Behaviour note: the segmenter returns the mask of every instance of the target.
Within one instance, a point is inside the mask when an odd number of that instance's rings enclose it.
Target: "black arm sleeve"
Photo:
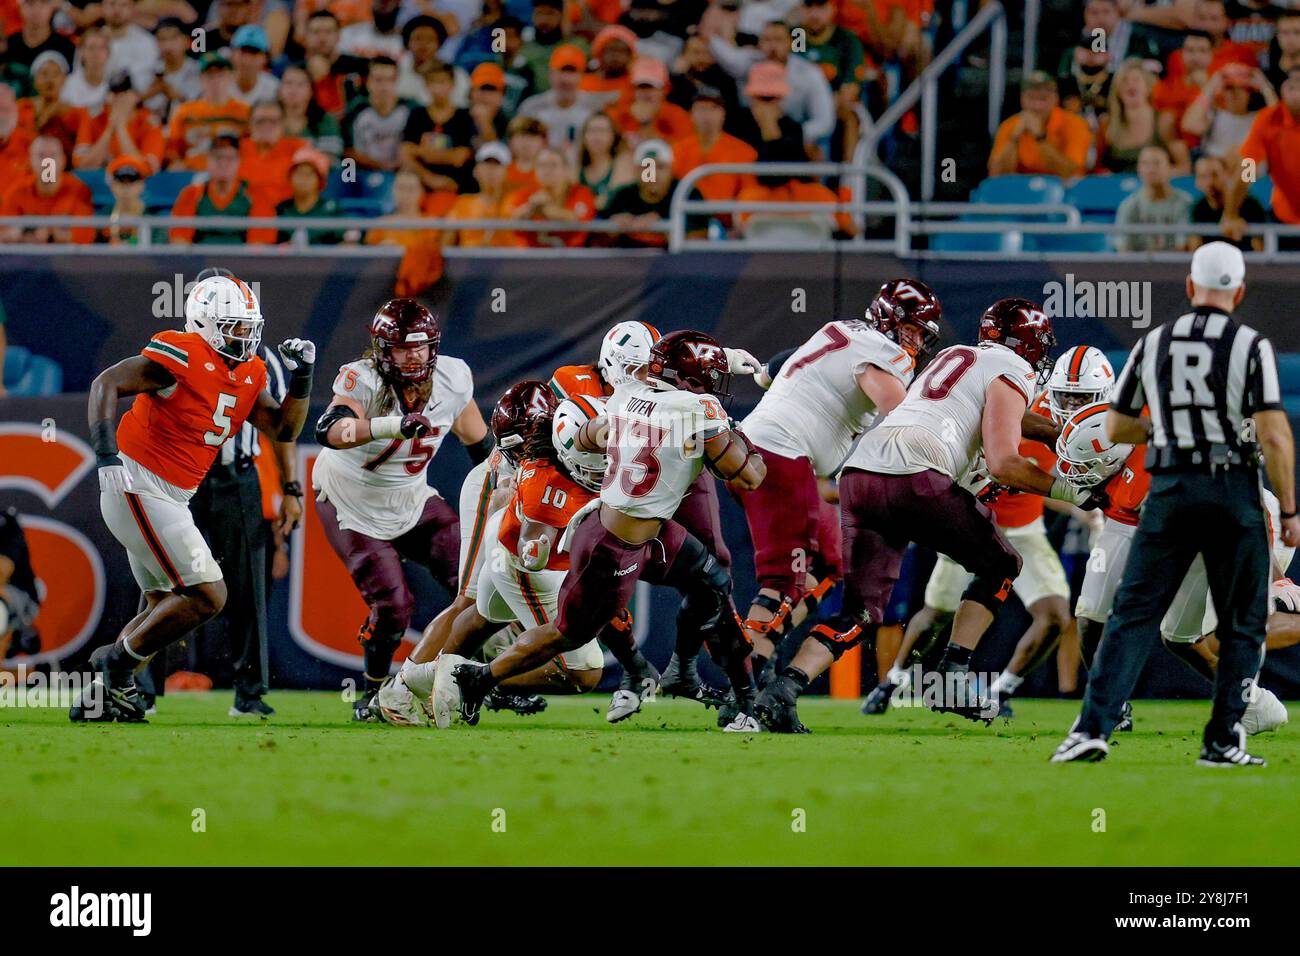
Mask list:
[[[315,437],[318,443],[324,447],[333,447],[328,440],[328,433],[331,427],[335,422],[346,419],[356,419],[356,413],[346,405],[331,405],[320,418],[316,424],[315,431]]]
[[[473,464],[476,465],[486,460],[491,453],[495,445],[492,433],[488,431],[478,442],[468,443],[464,446]]]

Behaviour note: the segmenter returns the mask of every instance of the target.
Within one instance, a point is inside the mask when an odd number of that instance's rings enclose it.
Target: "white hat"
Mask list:
[[[475,153],[475,162],[482,162],[490,160],[498,162],[504,166],[509,166],[512,160],[510,149],[502,142],[494,140],[482,144]]]
[[[1199,247],[1193,255],[1190,274],[1193,284],[1206,289],[1225,290],[1235,289],[1243,284],[1245,273],[1245,262],[1241,251],[1234,245],[1221,241],[1213,241]]]

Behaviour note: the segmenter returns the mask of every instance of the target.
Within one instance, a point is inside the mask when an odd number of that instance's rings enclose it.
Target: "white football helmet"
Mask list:
[[[244,361],[254,356],[261,340],[263,321],[259,302],[251,287],[237,278],[219,275],[201,279],[192,287],[185,301],[185,331],[200,335],[216,352],[237,361]]]
[[[661,335],[653,326],[641,321],[624,321],[611,328],[602,341],[598,362],[598,367],[606,383],[613,387],[630,380],[636,370],[649,362],[651,348]]]
[[[1106,435],[1105,420],[1110,407],[1109,402],[1098,402],[1084,406],[1068,418],[1056,442],[1057,470],[1060,476],[1077,487],[1090,488],[1101,484],[1117,473],[1133,450],[1134,445],[1113,443]]]
[[[590,396],[578,396],[560,402],[554,414],[552,426],[552,441],[560,460],[576,483],[589,490],[597,492],[600,488],[606,471],[607,459],[604,453],[581,451],[576,446],[576,440],[579,429],[587,422],[604,415],[606,408],[604,399]]]
[[[1062,425],[1074,412],[1087,405],[1107,400],[1115,378],[1113,368],[1102,351],[1094,347],[1080,345],[1069,349],[1056,360],[1048,381],[1048,405],[1057,424]]]

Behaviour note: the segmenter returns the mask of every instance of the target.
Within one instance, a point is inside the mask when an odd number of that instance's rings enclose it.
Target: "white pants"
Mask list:
[[[223,580],[222,571],[195,523],[188,502],[193,493],[168,483],[125,455],[120,455],[134,485],[130,494],[100,493],[101,512],[108,528],[126,550],[132,574],[142,591],[170,591],[181,587]]]
[[[1102,530],[1088,557],[1087,568],[1075,609],[1075,617],[1104,623],[1112,610],[1116,591],[1123,576],[1136,527],[1106,517]]]
[[[1014,591],[1026,609],[1046,597],[1069,598],[1069,587],[1064,570],[1058,555],[1047,538],[1042,518],[1022,527],[1000,530],[1022,559],[1021,571],[1014,582]],[[924,601],[927,606],[949,613],[957,611],[962,595],[974,576],[946,555],[940,554],[925,590]]]
[[[459,594],[473,599],[477,592],[477,583],[486,550],[485,544],[489,502],[495,485],[488,458],[474,466],[468,474],[461,488],[459,500],[460,555],[459,562]]]

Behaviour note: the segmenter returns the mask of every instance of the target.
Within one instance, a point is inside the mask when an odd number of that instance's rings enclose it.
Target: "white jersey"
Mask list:
[[[913,474],[932,469],[959,481],[966,474],[981,453],[983,444],[982,423],[988,387],[1000,378],[1023,395],[1027,406],[1036,391],[1037,377],[1030,365],[1010,348],[993,342],[975,346],[955,345],[938,353],[921,376],[912,383],[905,399],[862,439],[845,466],[885,474]]]
[[[607,449],[609,464],[600,495],[600,501],[631,517],[669,519],[677,510],[683,498],[704,465],[703,441],[729,429],[729,420],[719,401],[714,396],[675,389],[657,390],[642,381],[634,380],[617,386],[606,405],[610,428]]]
[[[331,502],[338,511],[340,527],[387,541],[400,536],[417,523],[427,499],[438,492],[427,483],[426,470],[454,422],[473,397],[472,373],[465,361],[440,355],[435,370],[430,398],[421,411],[434,426],[431,433],[412,439],[379,439],[348,449],[323,448],[313,469],[313,485],[320,497]],[[367,418],[400,414],[396,396],[371,362],[365,359],[342,366],[333,386],[334,395],[359,402]]]
[[[860,319],[828,322],[788,358],[766,394],[741,426],[746,435],[765,450],[791,458],[808,457],[818,477],[833,476],[848,456],[855,440],[875,422],[877,408],[858,385],[858,376],[872,365],[894,375],[905,388],[912,380],[914,363],[910,354]]]

